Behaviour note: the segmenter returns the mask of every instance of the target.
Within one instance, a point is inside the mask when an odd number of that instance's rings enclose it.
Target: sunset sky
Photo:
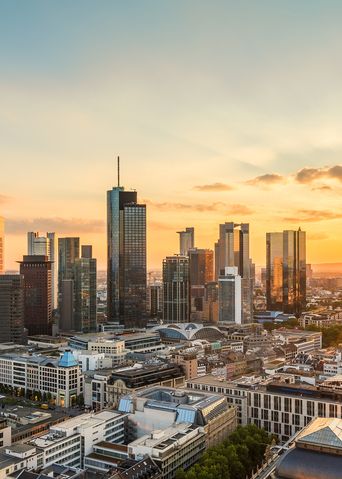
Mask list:
[[[105,268],[106,242],[105,232],[106,190],[116,185],[115,156],[121,156],[123,186],[137,189],[140,202],[146,202],[148,211],[148,255],[150,268],[159,268],[163,257],[178,251],[178,230],[194,225],[197,246],[212,248],[218,234],[218,224],[227,221],[250,222],[252,257],[259,266],[265,263],[265,232],[302,227],[308,233],[307,260],[313,263],[342,262],[342,1],[310,1],[146,0],[63,0],[3,0],[0,9],[0,214],[6,218],[6,269],[18,268],[15,262],[26,252],[26,231],[55,231],[60,236],[80,236],[83,244],[92,243],[101,269]]]

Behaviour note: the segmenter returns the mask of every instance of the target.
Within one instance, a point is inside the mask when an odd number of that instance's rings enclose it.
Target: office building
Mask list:
[[[282,232],[266,233],[266,287],[267,309],[272,310],[281,310],[287,313],[292,313],[299,316],[306,306],[306,233],[300,230],[296,231],[288,230]]]
[[[52,331],[52,262],[48,260],[48,256],[29,255],[25,255],[20,263],[20,273],[24,278],[24,310],[25,326],[28,331],[28,335],[38,335],[45,334],[50,335]]]
[[[50,232],[46,233],[46,236],[40,236],[38,232],[28,232],[27,235],[28,246],[27,253],[29,255],[47,256],[51,264],[52,290],[52,309],[55,309],[56,305],[56,273],[55,275],[57,264],[56,265],[55,244],[55,232]]]
[[[194,248],[195,247],[194,234],[194,227],[188,227],[184,230],[186,231],[181,231],[177,232],[179,235],[179,254],[183,256],[187,256],[189,254],[189,250]]]
[[[242,304],[241,297],[241,277],[238,273],[238,267],[225,267],[225,275],[219,276],[218,284],[219,304],[219,322],[234,322],[237,324],[241,324],[242,314],[241,308]]]
[[[4,218],[0,216],[0,274],[3,274],[5,270],[4,261],[4,239],[5,241],[4,234]]]
[[[193,248],[188,251],[190,267],[190,286],[191,308],[191,320],[195,321],[199,321],[203,320],[204,301],[205,293],[205,285],[208,283],[213,281],[213,251],[209,249],[205,249]]]
[[[27,338],[25,337],[24,324],[24,277],[21,275],[1,275],[0,276],[0,343],[11,342],[18,344],[23,344]]]
[[[166,257],[163,261],[163,318],[165,323],[184,323],[189,322],[190,314],[190,281],[189,260],[188,256],[175,255]]]
[[[135,426],[128,429],[128,440],[133,440],[150,433],[155,429],[163,430],[175,424],[190,423],[195,426],[203,427],[206,437],[206,448],[212,447],[219,444],[233,432],[237,426],[236,417],[236,408],[230,406],[224,396],[207,393],[196,393],[191,390],[179,389],[156,386],[151,388],[146,388],[136,393],[134,398],[130,395],[122,397],[119,404],[118,410],[124,413],[128,413],[128,424]]]
[[[43,394],[50,394],[57,406],[65,407],[69,407],[75,404],[77,398],[83,391],[83,376],[79,365],[70,351],[66,350],[59,359],[51,357],[39,355],[35,356],[22,356],[15,354],[4,354],[0,356],[0,383],[10,386],[16,391],[39,391]]]
[[[160,284],[153,284],[148,287],[149,297],[149,310],[151,318],[154,318],[161,317],[163,313],[163,294],[162,285]]]
[[[238,267],[238,273],[241,277],[242,323],[247,323],[252,322],[253,316],[253,281],[251,277],[251,261],[249,253],[249,224],[237,224],[230,222],[219,225],[219,238],[215,246],[215,276],[217,281],[219,276],[225,274],[225,267]]]
[[[58,238],[58,297],[59,321],[59,326],[60,330],[64,331],[75,330],[75,283],[75,262],[80,256],[80,239],[77,237]]]
[[[88,332],[97,330],[97,298],[96,294],[97,290],[97,264],[96,259],[92,258],[92,249],[90,245],[82,246],[81,258],[76,258],[74,264],[74,295],[75,299],[74,318],[74,329],[77,331]]]
[[[137,191],[125,191],[123,187],[118,185],[107,192],[107,239],[108,253],[107,276],[107,318],[109,322],[119,321],[127,327],[134,327],[144,324],[146,315],[146,205],[137,203]]]

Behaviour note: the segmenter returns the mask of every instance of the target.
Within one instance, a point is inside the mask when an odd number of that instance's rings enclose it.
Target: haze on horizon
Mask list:
[[[101,270],[106,265],[106,191],[116,184],[115,156],[120,153],[122,168],[122,185],[138,190],[139,201],[147,203],[149,268],[160,268],[162,258],[178,251],[178,230],[188,226],[195,226],[197,246],[214,248],[220,222],[250,222],[252,258],[258,264],[265,264],[265,232],[302,227],[307,233],[307,261],[313,263],[342,262],[342,108],[342,32],[340,26],[342,3],[338,1],[276,2],[269,0],[239,2],[190,0],[125,2],[79,0],[54,2],[39,0],[24,2],[6,0],[1,4],[0,27],[0,160],[0,215],[6,218],[6,269],[17,269],[16,263],[26,252],[26,231],[55,231],[58,236],[80,236],[83,244],[92,243]]]

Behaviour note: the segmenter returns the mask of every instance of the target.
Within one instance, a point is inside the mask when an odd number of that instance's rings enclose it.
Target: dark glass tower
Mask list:
[[[75,327],[75,319],[74,315],[75,311],[75,286],[74,282],[75,268],[75,261],[80,257],[80,239],[77,237],[58,238],[58,306],[60,318],[59,324],[60,330],[65,331],[73,330]]]
[[[190,314],[190,281],[189,260],[188,256],[177,255],[166,257],[163,261],[163,315],[164,323],[184,323],[189,322]]]
[[[96,259],[92,257],[92,247],[89,245],[84,245],[82,248],[81,258],[76,258],[74,266],[74,282],[75,304],[74,321],[76,330],[88,333],[86,332],[96,331],[97,327],[97,295],[96,297],[97,287],[96,281],[97,275],[97,263]]]
[[[24,331],[24,277],[21,275],[0,275],[0,343],[13,342],[17,344],[21,344],[27,342]]]
[[[119,321],[127,327],[134,327],[143,325],[146,315],[146,205],[137,204],[137,191],[125,191],[123,187],[117,186],[107,192],[107,245],[108,249],[107,280],[107,315],[108,321]]]
[[[266,238],[266,258],[267,262],[266,275],[266,285],[267,307],[270,310],[282,310],[286,313],[292,313],[299,316],[306,306],[306,233],[299,229],[298,231],[288,230],[278,233],[267,233]]]

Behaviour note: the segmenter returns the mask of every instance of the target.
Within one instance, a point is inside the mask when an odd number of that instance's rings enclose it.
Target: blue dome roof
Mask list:
[[[63,354],[58,363],[59,367],[70,367],[77,366],[78,364],[78,363],[70,350],[66,350]]]

